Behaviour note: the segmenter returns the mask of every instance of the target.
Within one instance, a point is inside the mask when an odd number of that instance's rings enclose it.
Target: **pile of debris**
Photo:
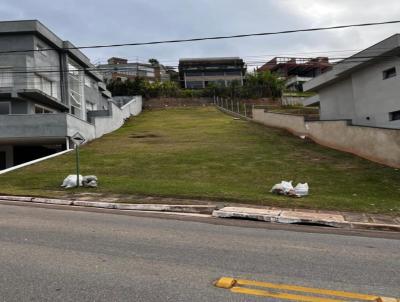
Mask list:
[[[294,181],[282,181],[282,182],[273,186],[270,192],[275,194],[288,196],[291,197],[295,197],[299,198],[308,195],[309,189],[308,183],[300,183],[295,186],[297,187],[293,187],[292,182]]]
[[[94,175],[85,176],[79,175],[79,186],[94,188],[98,186],[98,178]],[[77,187],[77,175],[69,175],[69,176],[65,178],[61,186],[62,187],[67,189]]]

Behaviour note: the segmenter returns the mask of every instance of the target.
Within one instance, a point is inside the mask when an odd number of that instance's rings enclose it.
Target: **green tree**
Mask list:
[[[148,64],[149,63],[153,66],[159,66],[159,61],[157,59],[153,58],[152,58],[148,60]]]
[[[284,86],[284,81],[277,76],[273,74],[269,71],[261,72],[250,73],[246,75],[245,82],[243,89],[243,94],[245,97],[254,98],[270,97],[274,98],[281,97]]]

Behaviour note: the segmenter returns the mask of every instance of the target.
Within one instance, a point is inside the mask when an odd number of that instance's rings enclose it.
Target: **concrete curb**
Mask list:
[[[108,209],[128,210],[133,211],[165,212],[180,213],[203,214],[211,214],[216,208],[216,206],[210,205],[177,205],[155,204],[133,204],[121,203],[101,202],[97,202],[77,200],[54,199],[44,198],[29,197],[15,196],[0,196],[0,200],[9,201],[29,202],[46,204],[63,205],[83,207],[90,207]]]
[[[211,214],[216,218],[231,218],[261,221],[273,223],[292,224],[304,224],[326,226],[338,228],[365,230],[374,230],[383,231],[400,232],[400,225],[392,224],[370,223],[346,221],[343,215],[284,210],[274,209],[265,209],[241,207],[227,207],[217,210],[217,206],[211,205],[178,205],[156,204],[136,204],[103,202],[97,202],[78,200],[72,200],[17,196],[0,196],[0,201],[11,201],[58,205],[81,207],[87,207],[107,209],[114,209],[124,211],[158,212],[175,213],[200,214]]]
[[[366,230],[374,230],[385,231],[400,232],[400,225],[389,224],[366,223],[346,221],[343,215],[337,214],[316,213],[310,212],[294,211],[267,209],[263,209],[239,207],[226,207],[218,210],[214,210],[212,216],[219,218],[232,218],[253,220],[276,223],[289,224],[304,224],[326,226],[340,228]]]

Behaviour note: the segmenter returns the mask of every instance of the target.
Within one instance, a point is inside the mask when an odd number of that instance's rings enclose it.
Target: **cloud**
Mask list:
[[[75,0],[63,1],[41,0],[32,1],[20,0],[2,0],[0,6],[0,19],[38,19],[63,39],[69,40],[76,45],[111,44],[117,43],[138,42],[244,33],[268,32],[280,30],[388,20],[397,18],[400,14],[400,2],[396,0],[377,1],[369,0],[252,0],[245,1],[235,0],[152,0],[89,0],[81,1]],[[390,25],[367,28],[359,28],[330,31],[263,37],[166,45],[112,48],[106,48],[83,51],[94,61],[104,61],[111,56],[120,56],[135,60],[145,61],[152,57],[158,58],[163,63],[174,65],[182,57],[221,56],[241,56],[246,60],[255,64],[260,64],[274,55],[314,56],[308,52],[325,51],[319,55],[340,56],[348,55],[354,52],[326,52],[330,51],[363,49],[399,31],[399,25]]]

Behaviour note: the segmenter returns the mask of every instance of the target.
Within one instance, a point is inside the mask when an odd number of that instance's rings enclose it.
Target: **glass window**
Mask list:
[[[10,102],[0,102],[0,115],[8,115],[10,114],[10,110],[11,104]]]
[[[54,113],[54,111],[50,109],[37,105],[35,105],[35,114],[47,114]]]
[[[226,71],[226,75],[233,76],[240,76],[242,73],[239,71]]]
[[[35,73],[34,80],[34,88],[37,89],[38,89],[47,94],[54,97],[57,97],[56,86],[55,88],[55,83],[40,75],[36,74]]]
[[[390,112],[389,115],[389,120],[391,121],[400,120],[400,110],[398,111]]]
[[[96,110],[97,107],[96,104],[89,101],[86,101],[86,111],[89,112],[87,111],[92,111]]]
[[[71,114],[72,114],[78,117],[82,117],[81,105],[82,103],[82,95],[81,88],[82,88],[84,84],[85,78],[79,70],[77,66],[70,62],[68,64],[68,70],[69,76],[68,74],[69,86],[69,98],[71,106]]]
[[[207,71],[203,74],[206,76],[224,76],[224,72],[222,71]]]
[[[12,87],[13,85],[13,78],[12,69],[10,68],[0,68],[0,87]]]
[[[204,83],[201,81],[187,81],[186,84],[186,88],[194,89],[198,88],[202,88],[204,87]]]
[[[91,79],[87,76],[85,76],[85,86],[90,87],[92,87],[92,83]]]
[[[390,78],[395,77],[397,75],[396,70],[396,68],[394,67],[391,68],[384,71],[383,72],[383,78],[384,80]]]
[[[203,72],[199,71],[188,71],[186,73],[185,71],[185,75],[188,77],[195,76],[202,76],[203,74]]]
[[[47,53],[45,49],[46,49],[43,45],[39,44],[36,44],[36,48],[35,48],[37,52],[45,56],[47,55]]]

